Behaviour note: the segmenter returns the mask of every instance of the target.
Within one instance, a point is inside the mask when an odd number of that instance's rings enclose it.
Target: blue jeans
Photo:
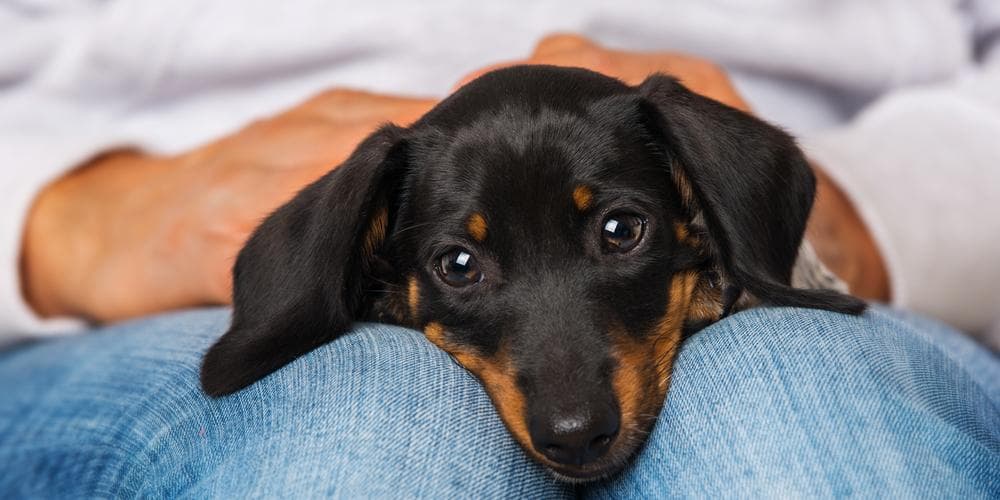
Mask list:
[[[328,496],[457,497],[736,497],[839,496],[1000,498],[1000,361],[961,335],[936,324],[877,309],[860,318],[796,309],[756,309],[737,314],[694,335],[680,352],[666,406],[643,451],[622,473],[603,482],[576,487],[559,483],[526,457],[509,436],[476,381],[415,331],[371,323],[313,352],[244,391],[220,400],[207,399],[199,390],[196,377],[201,354],[228,325],[227,310],[182,312],[100,329],[83,336],[29,344],[0,354],[0,497],[311,497]]]

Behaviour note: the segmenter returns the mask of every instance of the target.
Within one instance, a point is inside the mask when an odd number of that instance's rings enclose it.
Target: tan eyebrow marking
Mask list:
[[[572,194],[574,204],[579,211],[583,212],[590,208],[593,200],[593,192],[588,186],[582,185],[578,185],[574,190]]]
[[[653,346],[658,366],[658,373],[669,374],[680,343],[684,323],[689,313],[695,287],[697,283],[697,273],[688,271],[683,271],[674,275],[671,282],[667,307],[666,311],[659,321],[656,327],[658,342]],[[659,378],[661,392],[665,392],[669,383],[669,376]]]
[[[487,222],[482,214],[478,212],[475,212],[470,215],[466,225],[467,232],[477,241],[481,242],[485,240],[487,236],[488,228]]]

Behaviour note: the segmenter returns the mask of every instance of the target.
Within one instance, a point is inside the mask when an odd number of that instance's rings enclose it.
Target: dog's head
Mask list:
[[[815,179],[791,137],[754,117],[692,93],[668,76],[652,76],[637,88],[582,69],[527,66],[494,71],[463,87],[408,129],[387,125],[367,138],[344,164],[305,189],[261,224],[240,254],[235,267],[235,310],[231,329],[207,352],[201,379],[207,393],[220,396],[243,388],[314,348],[346,332],[355,320],[374,319],[415,327],[481,380],[507,427],[525,450],[564,478],[589,479],[617,470],[641,445],[665,400],[672,364],[685,333],[716,320],[737,303],[757,302],[859,313],[864,303],[832,291],[792,289],[789,281],[813,198]]]

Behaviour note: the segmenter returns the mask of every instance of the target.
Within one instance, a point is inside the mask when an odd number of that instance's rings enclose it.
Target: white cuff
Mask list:
[[[1000,219],[997,204],[1000,200],[1000,115],[988,106],[952,91],[927,89],[891,97],[876,104],[849,127],[802,140],[805,151],[851,198],[879,247],[890,275],[893,304],[935,317],[970,332],[985,332],[1000,316]]]

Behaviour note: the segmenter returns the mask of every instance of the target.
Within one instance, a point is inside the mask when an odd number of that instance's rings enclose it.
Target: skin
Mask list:
[[[301,188],[341,162],[369,132],[384,121],[407,125],[435,105],[435,100],[381,95],[335,88],[274,117],[256,122],[229,136],[176,156],[156,156],[134,151],[114,151],[96,158],[46,187],[36,199],[26,224],[22,250],[22,283],[27,300],[40,316],[76,316],[99,322],[114,321],[182,307],[231,303],[231,268],[236,255],[254,227],[268,213],[290,199]],[[639,53],[610,50],[575,35],[553,35],[542,40],[529,58],[504,64],[548,64],[584,67],[613,76],[633,85],[657,71],[675,75],[694,91],[740,109],[750,110],[719,67],[697,58],[674,53]],[[822,260],[848,281],[853,293],[866,299],[888,300],[888,276],[872,238],[844,193],[821,174],[817,200],[808,234]],[[460,84],[500,65],[494,65],[462,78]]]
[[[29,215],[22,256],[24,290],[31,304],[43,316],[70,315],[105,322],[201,304],[223,304],[231,302],[231,268],[236,255],[253,229],[267,214],[291,198],[300,189],[346,159],[358,142],[384,121],[408,123],[416,119],[434,104],[432,100],[378,95],[348,90],[335,90],[320,95],[274,117],[250,124],[236,133],[175,157],[158,157],[131,151],[113,152],[97,158],[44,189]]]

